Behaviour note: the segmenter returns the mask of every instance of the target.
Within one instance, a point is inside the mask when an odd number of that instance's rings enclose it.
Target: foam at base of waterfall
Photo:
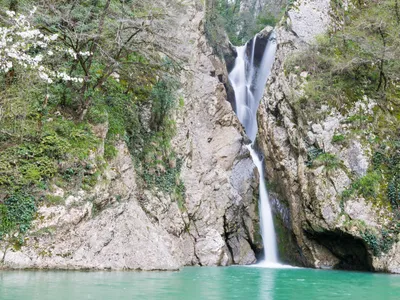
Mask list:
[[[278,263],[268,262],[266,261],[262,261],[256,264],[250,265],[249,265],[246,267],[257,268],[276,269],[301,269],[303,268],[284,264]]]

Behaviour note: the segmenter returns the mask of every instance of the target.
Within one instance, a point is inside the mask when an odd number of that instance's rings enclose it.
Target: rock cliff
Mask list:
[[[4,267],[15,268],[90,269],[117,269],[164,270],[177,269],[185,265],[222,265],[254,263],[261,246],[258,230],[257,187],[253,164],[243,144],[243,131],[235,116],[227,99],[222,81],[226,80],[226,68],[207,44],[204,32],[204,8],[200,1],[157,1],[157,6],[162,8],[168,17],[155,24],[161,42],[180,63],[182,70],[180,77],[184,105],[176,113],[177,132],[171,146],[183,163],[180,176],[186,190],[183,202],[173,201],[170,195],[156,188],[149,190],[137,183],[137,173],[129,152],[124,142],[117,143],[117,155],[102,172],[102,178],[93,189],[71,193],[54,185],[53,193],[65,201],[57,205],[41,205],[22,248],[4,242],[0,249]],[[107,132],[107,124],[95,130],[99,138],[104,139]],[[93,161],[103,154],[104,148],[100,147],[93,155]]]
[[[299,104],[299,99],[303,96],[308,74],[304,72],[297,73],[288,70],[289,59],[315,41],[316,36],[328,30],[332,13],[329,0],[321,1],[306,0],[295,2],[285,18],[277,28],[278,46],[276,61],[258,113],[259,132],[257,140],[266,157],[266,173],[271,187],[270,191],[274,200],[281,254],[284,260],[306,266],[320,268],[334,268],[368,270],[399,273],[399,253],[395,250],[400,246],[396,242],[397,236],[391,236],[385,253],[377,253],[374,243],[366,232],[375,232],[379,239],[385,240],[385,228],[394,218],[392,209],[378,201],[372,203],[359,195],[344,199],[344,192],[349,189],[356,178],[363,178],[371,165],[372,153],[369,144],[362,141],[362,137],[357,136],[346,144],[335,143],[334,136],[349,133],[348,125],[345,121],[350,115],[343,115],[336,110],[327,106],[315,107],[314,115],[305,115]],[[331,169],[329,163],[323,162],[310,164],[315,149],[338,158],[339,167]],[[374,104],[367,102],[359,105],[369,106]],[[322,116],[319,120],[315,115]]]

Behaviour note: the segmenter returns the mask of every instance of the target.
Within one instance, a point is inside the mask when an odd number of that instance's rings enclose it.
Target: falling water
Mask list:
[[[246,53],[248,44],[236,48],[237,52],[237,56],[234,67],[230,73],[229,78],[235,94],[236,104],[236,113],[240,121],[244,127],[248,136],[252,142],[252,144],[247,145],[254,163],[259,171],[260,177],[259,189],[260,199],[260,213],[261,231],[265,254],[265,259],[261,264],[268,266],[279,264],[278,259],[276,240],[272,214],[265,182],[262,161],[253,146],[258,130],[256,115],[261,98],[275,58],[276,47],[277,49],[275,33],[273,31],[270,36],[259,65],[255,65],[255,56],[257,40],[257,35],[251,42],[251,51],[249,55]]]

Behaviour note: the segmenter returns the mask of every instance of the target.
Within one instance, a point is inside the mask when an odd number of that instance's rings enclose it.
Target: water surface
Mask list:
[[[203,268],[190,267],[178,272],[88,272],[44,271],[0,271],[0,300],[43,300],[116,299],[120,300],[131,299],[222,299],[355,299],[400,299],[400,276],[381,274],[315,270],[307,269],[272,269],[249,267]]]

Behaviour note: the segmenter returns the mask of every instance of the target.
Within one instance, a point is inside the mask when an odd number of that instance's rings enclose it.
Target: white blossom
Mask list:
[[[14,17],[15,16],[15,12],[13,11],[6,11],[6,14],[10,17]]]
[[[78,54],[72,49],[65,49],[56,45],[51,44],[58,39],[58,35],[54,34],[48,35],[33,27],[29,22],[29,18],[21,14],[17,14],[13,11],[6,11],[6,15],[10,18],[7,23],[7,27],[0,27],[0,73],[7,72],[16,65],[20,66],[27,69],[37,70],[39,78],[50,84],[57,78],[66,81],[83,82],[83,79],[70,76],[63,72],[55,72],[50,70],[43,64],[45,60],[45,53],[49,56],[55,55],[53,51],[67,52],[76,60]],[[29,54],[30,47],[43,50],[52,47],[46,52],[41,51],[38,55]],[[88,56],[92,53],[86,52],[78,53],[83,56]],[[30,12],[30,17],[32,17],[36,10],[35,6]]]

